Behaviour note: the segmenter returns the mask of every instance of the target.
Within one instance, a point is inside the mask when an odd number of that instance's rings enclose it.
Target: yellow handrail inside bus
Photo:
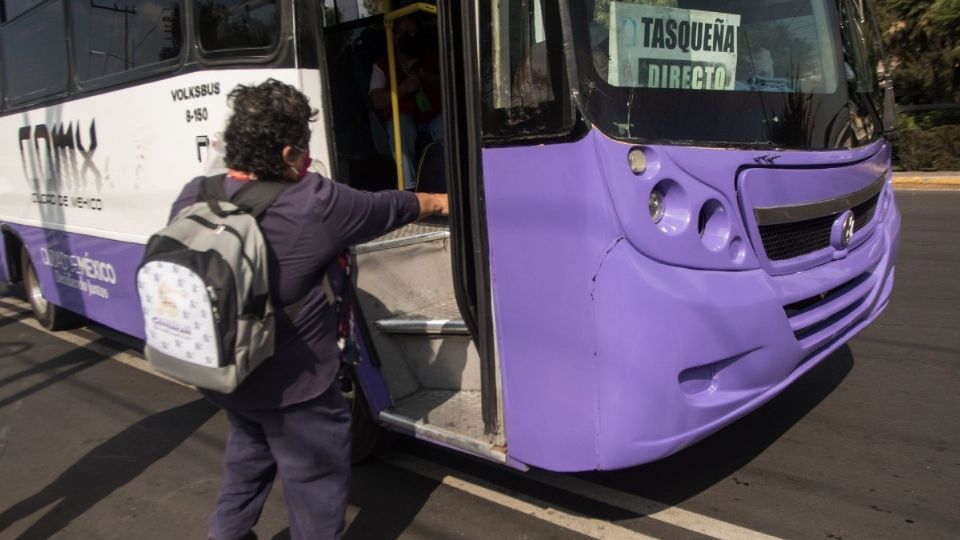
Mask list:
[[[404,189],[401,131],[399,123],[399,97],[394,42],[393,23],[397,19],[415,12],[424,12],[436,15],[436,6],[422,2],[417,2],[395,10],[391,10],[391,0],[385,0],[383,4],[386,34],[390,87],[394,141],[394,151],[398,190]]]

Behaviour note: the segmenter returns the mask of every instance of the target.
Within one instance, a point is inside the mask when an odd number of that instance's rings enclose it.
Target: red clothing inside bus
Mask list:
[[[407,78],[418,73],[425,73],[432,77],[421,77],[420,90],[399,98],[399,113],[409,115],[419,124],[427,124],[435,118],[441,111],[441,91],[438,84],[432,84],[426,79],[431,78],[438,81],[440,68],[438,52],[432,50],[426,50],[419,57],[404,61],[398,58],[397,67],[398,86]],[[371,74],[370,91],[381,89],[389,89],[389,61],[385,55],[375,63]],[[377,111],[383,121],[392,119],[392,108],[388,106]],[[410,63],[404,72],[404,63]]]

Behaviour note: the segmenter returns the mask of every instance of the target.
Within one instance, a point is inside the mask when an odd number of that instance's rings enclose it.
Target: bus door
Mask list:
[[[475,336],[462,315],[456,285],[464,282],[457,243],[453,235],[471,236],[468,230],[460,232],[455,223],[445,219],[414,223],[355,248],[357,295],[366,331],[363,336],[369,359],[356,367],[360,393],[366,394],[354,403],[369,408],[380,424],[499,462],[506,462],[505,439],[497,417],[497,385],[483,365]],[[323,42],[325,46],[338,172],[336,179],[364,189],[417,189],[421,191],[446,191],[447,181],[435,182],[429,190],[424,175],[431,167],[445,176],[444,124],[456,120],[444,107],[452,102],[448,81],[444,81],[442,101],[425,90],[405,90],[415,99],[403,103],[400,88],[418,62],[431,63],[429,55],[462,54],[462,33],[454,52],[438,50],[449,43],[449,39],[438,39],[437,7],[427,3],[415,3],[390,10],[390,3],[383,2],[385,12],[375,13],[362,3],[327,0],[324,4]],[[432,133],[425,143],[412,144],[402,122],[392,120],[405,116],[418,124],[414,137],[424,135],[422,98],[430,99],[429,107],[442,108],[439,133]],[[403,147],[415,148],[414,186],[404,179]],[[388,89],[388,108],[376,102],[378,88]],[[361,437],[354,440],[357,455],[373,443]],[[366,419],[355,415],[355,436],[364,432]],[[461,219],[470,215],[461,211]]]

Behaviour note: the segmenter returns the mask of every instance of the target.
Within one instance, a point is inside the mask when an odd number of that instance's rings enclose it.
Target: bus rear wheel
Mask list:
[[[53,331],[79,326],[81,319],[78,315],[48,301],[43,295],[35,267],[26,247],[21,247],[21,272],[24,290],[31,307],[33,315],[44,328]]]

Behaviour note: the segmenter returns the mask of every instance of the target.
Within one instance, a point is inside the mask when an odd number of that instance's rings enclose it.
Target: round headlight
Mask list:
[[[648,201],[648,208],[650,216],[654,223],[659,223],[662,219],[664,215],[664,196],[659,190],[655,189],[650,193]]]

